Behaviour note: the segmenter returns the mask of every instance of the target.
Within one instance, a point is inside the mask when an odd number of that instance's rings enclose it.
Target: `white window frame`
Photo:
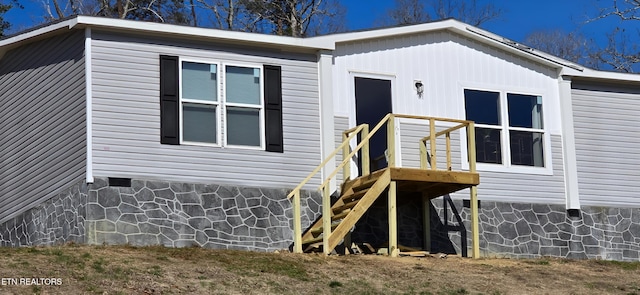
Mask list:
[[[222,75],[221,82],[224,86],[224,90],[222,96],[224,97],[223,102],[223,110],[222,114],[224,122],[224,134],[223,138],[225,147],[258,150],[265,150],[265,129],[264,114],[265,110],[264,103],[264,72],[263,65],[246,63],[222,63]],[[227,106],[231,107],[244,108],[257,109],[256,105],[252,104],[234,103],[230,103],[226,101],[226,70],[227,66],[259,69],[260,73],[260,82],[259,89],[260,93],[259,102],[259,124],[260,146],[229,145],[227,141],[228,128],[227,127]]]
[[[264,70],[263,65],[259,64],[241,63],[227,63],[209,59],[189,58],[179,57],[179,113],[180,145],[187,145],[213,147],[256,150],[265,150],[265,129],[264,114],[265,110],[264,103]],[[182,66],[183,62],[189,62],[216,65],[217,75],[217,83],[216,87],[217,95],[217,101],[213,102],[194,99],[184,99],[182,93]],[[216,122],[217,126],[216,135],[216,143],[195,142],[191,141],[184,141],[183,136],[183,103],[191,103],[216,106]],[[242,67],[258,69],[260,73],[260,83],[259,88],[260,94],[259,101],[260,105],[237,103],[228,103],[226,100],[226,66]],[[228,128],[227,127],[227,107],[232,107],[252,109],[259,109],[259,126],[260,146],[229,145],[227,141]]]
[[[546,111],[550,104],[544,91],[529,89],[497,87],[492,87],[473,85],[462,85],[460,93],[462,108],[462,118],[466,120],[466,99],[464,94],[464,90],[473,90],[499,93],[500,120],[501,124],[499,125],[475,124],[475,127],[487,128],[500,130],[501,138],[501,144],[502,164],[476,162],[476,170],[481,171],[501,172],[526,174],[547,175],[553,175],[552,159],[551,140],[548,123],[547,114],[550,112]],[[511,148],[509,131],[515,131],[538,132],[543,134],[543,157],[544,167],[540,167],[521,165],[515,165],[511,163]],[[543,129],[532,128],[509,127],[508,106],[507,94],[514,94],[535,96],[541,98],[542,102],[542,117]],[[466,129],[461,131],[461,149],[462,169],[469,170],[468,162],[467,141]]]
[[[179,88],[179,121],[180,145],[193,145],[213,147],[221,147],[223,142],[222,137],[222,127],[221,123],[222,119],[221,114],[222,108],[221,85],[220,81],[221,71],[221,67],[220,63],[214,61],[201,59],[184,58],[180,57],[179,60],[179,82],[178,80]],[[185,141],[183,137],[184,132],[183,131],[183,108],[184,103],[191,103],[207,105],[216,105],[216,122],[217,126],[216,133],[216,143],[195,142],[191,141]],[[201,63],[204,64],[216,65],[217,77],[216,93],[217,101],[213,102],[193,99],[187,99],[183,98],[183,78],[182,76],[183,62]]]

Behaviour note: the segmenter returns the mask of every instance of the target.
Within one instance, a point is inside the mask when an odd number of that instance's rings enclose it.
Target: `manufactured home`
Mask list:
[[[640,143],[640,79],[638,75],[596,71],[550,55],[455,20],[304,38],[296,38],[83,16],[78,16],[0,39],[0,148],[0,245],[13,246],[77,243],[182,246],[269,251],[286,248],[301,252],[319,246],[326,254],[363,243],[385,248],[394,256],[407,247],[469,256],[590,258],[639,261],[640,257],[640,199],[634,194],[640,187],[640,158],[636,148]]]

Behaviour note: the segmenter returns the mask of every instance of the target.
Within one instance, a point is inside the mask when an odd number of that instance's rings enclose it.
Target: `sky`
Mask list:
[[[479,3],[491,3],[503,11],[502,17],[485,24],[483,28],[494,33],[515,41],[521,42],[530,33],[537,30],[547,30],[560,29],[567,33],[580,29],[589,38],[593,38],[597,43],[604,42],[607,32],[611,31],[619,21],[613,18],[590,23],[585,22],[598,13],[598,7],[606,7],[614,0],[478,0]],[[378,23],[380,18],[385,17],[387,10],[393,6],[393,0],[339,0],[347,9],[347,26],[349,30],[368,29]],[[23,30],[39,23],[45,13],[42,2],[48,0],[18,0],[24,5],[25,9],[12,9],[4,16],[12,25],[12,32]]]

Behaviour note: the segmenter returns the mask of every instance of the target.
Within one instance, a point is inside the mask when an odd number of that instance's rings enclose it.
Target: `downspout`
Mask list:
[[[87,27],[85,30],[85,54],[84,58],[85,70],[85,76],[86,118],[86,174],[86,183],[94,183],[93,168],[93,156],[92,152],[93,148],[92,139],[92,70],[92,45],[91,28]]]
[[[571,78],[566,76],[560,76],[559,81],[560,109],[561,113],[562,141],[563,160],[566,203],[566,210],[580,209],[579,189],[578,184],[576,151],[574,127],[572,104],[571,85]]]
[[[334,128],[333,90],[332,84],[333,58],[332,51],[326,50],[322,50],[317,52],[318,64],[318,74],[320,113],[321,152],[321,157],[320,161],[322,161],[335,150]],[[335,159],[331,159],[321,171],[322,182],[331,173],[336,166]],[[330,183],[330,192],[336,191],[336,182],[334,178]]]

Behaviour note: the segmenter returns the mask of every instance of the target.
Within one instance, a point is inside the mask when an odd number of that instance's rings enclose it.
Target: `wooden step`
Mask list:
[[[359,199],[357,200],[346,203],[343,205],[332,209],[332,210],[334,214],[338,214],[347,209],[350,209],[354,207],[359,201]]]
[[[317,236],[318,234],[322,234],[324,230],[323,227],[319,227],[319,228],[312,229],[311,232],[314,236]],[[331,225],[331,230],[333,231],[339,224],[340,223],[336,223]]]
[[[303,240],[302,243],[303,245],[307,244],[311,244],[321,242],[323,241],[323,236],[318,236],[320,237],[311,238],[313,239]]]
[[[358,200],[362,198],[366,193],[368,190],[369,189],[364,189],[366,190],[363,190],[353,193],[342,196],[341,198],[343,201],[347,201],[345,203],[349,202],[353,200]]]
[[[374,185],[378,178],[376,177],[373,178],[368,180],[363,181],[362,183],[358,185],[353,187],[353,191],[356,192],[367,189]]]
[[[351,211],[350,209],[346,209],[341,213],[334,215],[331,218],[331,220],[334,221],[341,219],[342,219],[348,215]]]

